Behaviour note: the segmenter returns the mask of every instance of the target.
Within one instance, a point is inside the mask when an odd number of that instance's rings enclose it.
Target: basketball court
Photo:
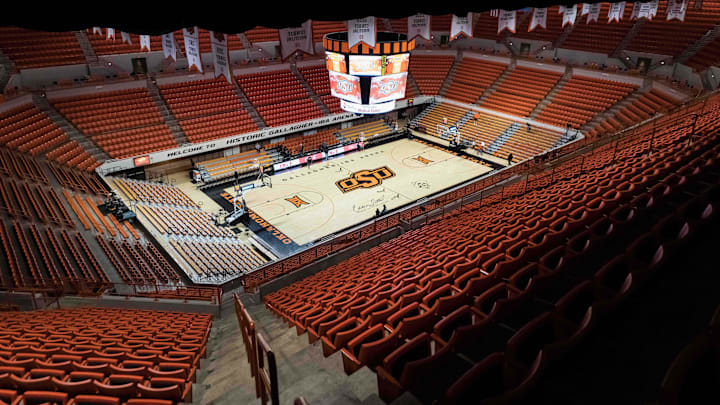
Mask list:
[[[304,166],[282,172],[271,177],[272,187],[255,188],[244,193],[244,197],[251,214],[251,221],[268,224],[295,244],[303,245],[339,231],[374,217],[384,206],[391,210],[491,171],[490,167],[418,141],[403,139],[314,164],[310,167]],[[224,190],[229,194],[235,194],[231,185]]]

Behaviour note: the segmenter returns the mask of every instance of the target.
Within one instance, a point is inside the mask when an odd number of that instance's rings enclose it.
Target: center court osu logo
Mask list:
[[[363,170],[353,173],[347,178],[339,180],[335,183],[340,190],[344,193],[360,188],[370,188],[382,184],[382,181],[395,176],[394,172],[385,166],[372,170]]]

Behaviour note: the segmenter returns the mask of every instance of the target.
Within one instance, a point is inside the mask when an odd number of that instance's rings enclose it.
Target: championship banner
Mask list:
[[[564,28],[568,23],[572,25],[574,25],[577,15],[577,4],[576,4],[571,7],[566,8],[565,12],[563,16],[563,20],[562,27]]]
[[[469,37],[472,37],[472,13],[468,13],[467,16],[463,16],[459,17],[453,14],[451,24],[451,40],[456,39],[461,33]]]
[[[112,39],[114,42],[115,38],[115,32],[114,28],[107,28],[106,30],[107,36],[106,34],[106,39],[108,40]]]
[[[122,41],[123,43],[132,44],[131,37],[129,33],[121,31],[121,35]]]
[[[564,14],[566,10],[566,6],[562,5],[559,5],[558,8],[558,14]]]
[[[376,43],[376,34],[375,17],[367,17],[365,18],[349,20],[347,21],[348,29],[348,47],[351,48],[362,42],[371,48],[374,48]]]
[[[498,19],[498,34],[499,34],[506,29],[512,33],[516,33],[516,11],[511,11],[501,10]]]
[[[408,40],[411,40],[418,36],[430,41],[430,16],[426,14],[416,14],[408,17]]]
[[[490,12],[490,16],[493,17],[499,17],[499,9],[492,9]]]
[[[183,35],[185,50],[188,66],[188,70],[192,71],[193,67],[200,72],[203,72],[203,68],[199,50],[198,32],[197,27],[191,27],[187,28],[183,28]]]
[[[151,50],[151,40],[149,35],[140,35],[140,43],[141,51],[145,51],[150,52]]]
[[[637,18],[641,3],[636,2],[636,3],[633,4],[633,7],[630,18],[631,21],[636,19]]]
[[[589,3],[583,3],[582,8],[581,16],[584,16],[588,14],[589,13],[590,5]]]
[[[656,17],[658,11],[659,5],[659,0],[654,0],[650,2],[651,4],[651,19],[655,17]]]
[[[650,20],[656,15],[658,5],[657,1],[653,1],[649,2],[645,2],[639,3],[637,14],[637,18],[644,18]]]
[[[93,34],[103,35],[102,34],[102,28],[100,27],[94,27],[92,28],[93,30]]]
[[[347,100],[358,104],[362,103],[359,77],[335,72],[329,70],[329,77],[331,93],[332,96]]]
[[[547,8],[534,8],[532,16],[531,21],[528,28],[528,32],[533,31],[537,26],[541,26],[543,29],[547,29],[546,23],[547,19]]]
[[[682,21],[684,21],[686,10],[687,10],[688,0],[669,0],[666,12],[667,12],[667,21],[675,19]]]
[[[213,56],[214,68],[214,77],[225,76],[229,83],[232,83],[228,53],[227,38],[226,34],[218,32],[209,31],[211,43],[211,48]]]
[[[626,2],[625,1],[617,3],[612,3],[608,12],[608,23],[611,23],[613,21],[619,22],[623,18]]]
[[[392,100],[401,99],[405,97],[406,84],[407,76],[407,72],[383,76],[376,76],[371,79],[371,83],[369,99],[369,104],[374,104],[381,103]]]
[[[596,3],[591,5],[590,6],[587,19],[585,24],[589,24],[591,22],[598,22],[600,13],[601,5],[600,3]]]
[[[162,43],[164,58],[172,58],[175,62],[177,59],[177,54],[175,41],[173,32],[162,35]]]
[[[285,28],[278,30],[282,61],[299,50],[310,55],[314,55],[314,47],[312,31],[312,20],[308,20],[300,26],[302,27]]]

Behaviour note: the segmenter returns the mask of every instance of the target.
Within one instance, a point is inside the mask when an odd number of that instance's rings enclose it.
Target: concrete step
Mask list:
[[[235,80],[231,80],[236,94],[241,101],[243,107],[249,114],[255,123],[259,128],[266,128],[267,125],[262,118],[245,94],[242,89]],[[242,33],[238,35],[243,35]]]
[[[438,95],[444,96],[447,90],[454,79],[457,70],[463,58],[462,50],[458,50],[458,53],[450,68],[446,77],[438,92]]]
[[[178,145],[183,145],[189,143],[188,139],[162,95],[159,90],[159,89],[151,77],[148,77],[147,84],[148,92],[155,103],[163,118],[170,130]]]

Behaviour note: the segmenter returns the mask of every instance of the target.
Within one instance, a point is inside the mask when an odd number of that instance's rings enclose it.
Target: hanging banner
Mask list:
[[[568,24],[574,25],[577,15],[577,5],[574,5],[571,7],[566,8],[565,12],[563,16],[563,21],[562,26],[563,28]]]
[[[129,33],[121,31],[121,35],[122,41],[123,43],[132,44],[131,37]]]
[[[455,15],[452,15],[451,26],[451,40],[456,39],[460,34],[464,34],[468,37],[472,37],[472,13],[468,13],[467,16],[463,16],[459,17]]]
[[[667,8],[667,21],[675,19],[682,21],[684,21],[686,10],[687,10],[688,0],[669,0]]]
[[[367,17],[365,18],[348,20],[348,45],[350,49],[361,42],[374,49],[376,40],[376,34],[375,17]]]
[[[637,3],[635,4],[639,4],[636,17],[638,18],[644,18],[650,20],[656,15],[657,11],[658,4],[655,0],[651,2],[647,2]],[[635,8],[633,11],[635,12]]]
[[[150,52],[151,50],[151,43],[150,36],[148,35],[140,35],[140,43],[141,51],[145,51]]]
[[[279,30],[279,39],[282,59],[284,60],[291,55],[298,51],[300,51],[310,55],[314,55],[314,47],[312,31],[312,20],[308,20],[300,26],[302,27],[285,28]]]
[[[115,32],[114,28],[107,28],[106,30],[107,36],[106,34],[106,39],[108,40],[112,39],[114,42],[115,38]]]
[[[659,5],[659,0],[654,0],[650,2],[651,4],[651,19],[655,17],[656,17],[658,11]]]
[[[229,83],[232,83],[231,72],[230,73],[227,40],[227,36],[223,33],[210,31],[211,47],[214,65],[214,77],[225,76]]]
[[[499,17],[499,14],[500,10],[498,9],[492,9],[490,12],[490,16],[493,17]]]
[[[408,40],[411,40],[418,36],[428,40],[430,40],[430,16],[426,14],[416,14],[408,17]]]
[[[499,34],[506,29],[512,33],[516,33],[516,11],[511,11],[501,10],[498,19],[498,34]]]
[[[93,34],[103,35],[102,34],[102,28],[100,27],[94,27],[92,28],[93,30]]]
[[[566,10],[566,6],[562,5],[559,5],[558,8],[558,14],[564,14]]]
[[[177,54],[175,41],[173,32],[162,35],[162,43],[164,58],[172,58],[175,62],[177,59]]]
[[[185,50],[188,66],[188,70],[191,71],[194,69],[200,72],[203,72],[203,68],[199,48],[198,32],[197,27],[191,27],[187,28],[183,28],[183,35]]]
[[[528,28],[528,32],[533,31],[537,26],[541,26],[543,29],[547,29],[546,25],[547,17],[547,8],[534,8],[532,16],[531,21]]]
[[[619,22],[622,18],[624,13],[625,7],[626,2],[621,2],[617,3],[612,3],[608,12],[608,24],[614,21]]]
[[[637,18],[641,3],[636,2],[636,3],[633,4],[633,8],[630,17],[631,21],[636,19]]]
[[[583,3],[582,6],[581,16],[584,16],[588,14],[589,12],[590,4],[588,3]]]
[[[601,7],[601,4],[597,3],[598,4],[592,4],[589,9],[588,16],[586,22],[587,25],[591,22],[598,22],[599,20],[600,11]]]

